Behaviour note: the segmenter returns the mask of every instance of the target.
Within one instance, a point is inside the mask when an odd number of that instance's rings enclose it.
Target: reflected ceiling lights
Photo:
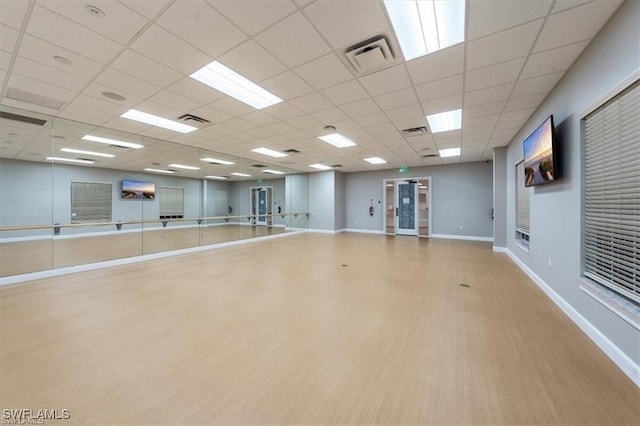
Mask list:
[[[387,163],[385,160],[379,157],[372,157],[368,158],[365,158],[364,161],[366,161],[370,163],[371,164],[377,165],[379,164],[383,164]]]
[[[158,173],[171,174],[175,173],[175,172],[171,170],[167,170],[151,168],[146,168],[143,170],[150,172]]]
[[[309,165],[309,167],[315,168],[319,170],[331,170],[331,167],[321,164],[311,164],[313,165]]]
[[[185,134],[198,130],[198,128],[184,124],[161,117],[150,114],[133,109],[130,110],[121,115],[121,117],[170,130]]]
[[[231,173],[231,175],[242,177],[249,177],[252,175],[248,174],[236,172],[232,172],[234,173]]]
[[[228,95],[257,109],[261,109],[282,102],[281,99],[217,61],[214,61],[189,76],[204,84]]]
[[[218,164],[223,165],[232,165],[236,163],[230,161],[217,159],[208,157],[204,158],[202,158],[201,161]]]
[[[323,136],[321,136],[318,138],[336,147],[341,148],[357,145],[353,141],[337,133],[334,133]]]
[[[91,160],[77,159],[73,159],[57,157],[47,157],[46,160],[53,161],[59,161],[75,163],[88,164],[93,164],[96,162]]]
[[[102,157],[111,158],[115,157],[115,155],[111,154],[100,153],[91,151],[80,150],[76,149],[68,148],[61,148],[60,151],[70,153],[89,155]]]
[[[228,177],[220,176],[205,176],[205,178],[209,179],[226,180],[227,178]]]
[[[276,170],[266,169],[262,171],[265,173],[278,175],[282,175],[286,173],[279,171]]]
[[[90,135],[86,135],[81,138],[83,140],[106,144],[111,145],[128,148],[136,149],[140,149],[144,147],[143,145],[129,142],[122,141],[106,138]]]
[[[288,155],[287,154],[266,148],[262,147],[261,148],[253,149],[250,151],[265,155],[277,158],[285,157]]]
[[[177,164],[170,164],[167,166],[172,167],[187,170],[201,170],[199,169],[201,168],[192,166]]]
[[[426,116],[430,129],[432,133],[436,133],[460,129],[461,128],[462,114],[462,110],[460,109],[454,110],[440,113]]]
[[[450,149],[445,149],[439,150],[439,156],[442,158],[460,156],[461,152],[461,148],[448,148]]]
[[[433,0],[385,0],[384,3],[406,61],[434,52],[464,41],[465,19],[465,0],[449,0],[445,1]]]

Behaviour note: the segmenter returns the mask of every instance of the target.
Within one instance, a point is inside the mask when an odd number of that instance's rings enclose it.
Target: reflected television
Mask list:
[[[155,183],[151,182],[136,181],[126,180],[122,180],[122,199],[132,199],[155,200]]]
[[[542,185],[554,182],[558,179],[558,154],[556,144],[556,139],[553,115],[550,115],[530,136],[526,138],[523,144],[524,152],[525,186],[528,187]]]

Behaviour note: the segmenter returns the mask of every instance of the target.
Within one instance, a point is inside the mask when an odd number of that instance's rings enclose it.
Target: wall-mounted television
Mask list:
[[[524,152],[525,186],[528,187],[542,185],[556,181],[558,178],[558,155],[553,115],[550,115],[531,135],[526,138],[523,144]]]
[[[122,199],[132,199],[155,200],[155,183],[151,182],[136,181],[126,180],[122,180]]]

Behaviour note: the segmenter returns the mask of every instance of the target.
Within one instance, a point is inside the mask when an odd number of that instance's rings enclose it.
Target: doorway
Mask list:
[[[263,226],[272,226],[273,219],[272,212],[272,197],[273,187],[250,187],[251,195],[251,221],[252,225]]]
[[[430,211],[431,199],[431,177],[421,177],[420,178],[396,179],[388,179],[383,181],[384,187],[384,199],[385,211],[383,229],[387,235],[405,235],[425,237],[431,236],[431,215]]]

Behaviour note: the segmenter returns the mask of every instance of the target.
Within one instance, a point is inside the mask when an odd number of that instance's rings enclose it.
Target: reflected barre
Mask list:
[[[185,218],[159,219],[132,220],[128,221],[102,222],[85,223],[51,224],[12,226],[0,227],[0,232],[13,231],[20,231],[44,229],[53,229],[57,236],[62,228],[79,228],[109,226],[115,226],[119,232],[124,225],[141,225],[155,223],[161,223],[165,228],[169,222],[195,222],[201,226],[203,221],[216,220],[223,220],[227,222],[232,219],[246,219],[250,221],[252,219],[272,217],[272,218],[292,216],[296,218],[301,215],[305,215],[309,219],[310,212],[288,212],[290,213],[266,214],[254,214],[232,215]]]

